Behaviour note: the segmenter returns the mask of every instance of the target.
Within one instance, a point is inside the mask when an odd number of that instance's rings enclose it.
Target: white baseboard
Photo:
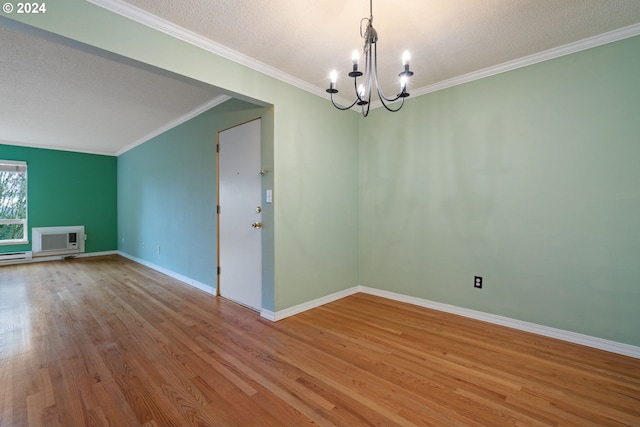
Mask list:
[[[436,310],[450,313],[486,322],[565,341],[640,359],[640,347],[559,329],[501,316],[418,298],[359,285],[359,291],[365,293]]]
[[[27,264],[32,263],[54,261],[58,261],[62,260],[66,258],[84,258],[102,256],[110,255],[114,255],[118,253],[117,251],[103,251],[99,252],[77,253],[60,255],[48,256],[43,256],[33,257],[29,259],[24,259],[7,261],[2,263],[2,265]]]
[[[263,309],[261,311],[261,317],[265,318],[272,321],[278,321],[283,319],[303,312],[354,294],[359,292],[359,287],[354,287],[310,301],[282,310],[275,312]]]
[[[515,319],[428,300],[364,286],[357,286],[275,312],[261,308],[260,314],[262,318],[275,322],[286,318],[360,292],[414,305],[432,309],[532,333],[610,352],[635,358],[640,360],[640,347],[564,330]],[[123,252],[118,252],[118,254],[204,291],[211,294],[215,295],[215,288],[201,283]],[[81,254],[85,256],[95,256],[99,253]],[[100,253],[105,255],[110,253]]]
[[[276,321],[275,316],[275,312],[269,310],[263,309],[260,310],[260,315],[261,317],[273,322],[275,322]]]
[[[117,251],[117,254],[166,275],[182,282],[205,292],[209,294],[216,295],[216,288],[205,284],[160,266],[154,264],[121,251]]]
[[[286,318],[360,292],[414,305],[432,309],[507,327],[594,348],[618,354],[640,359],[640,347],[550,327],[497,315],[464,308],[383,290],[362,286],[358,286],[275,312],[261,309],[261,317],[273,321],[278,321]]]

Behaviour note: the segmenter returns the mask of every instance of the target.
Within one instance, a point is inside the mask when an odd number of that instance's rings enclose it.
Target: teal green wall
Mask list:
[[[363,285],[640,346],[640,111],[640,36],[413,99],[395,116],[378,109],[360,124],[360,277]],[[473,275],[484,276],[484,289],[473,289]]]
[[[26,161],[28,165],[28,217],[29,237],[31,241],[31,228],[36,227],[65,226],[84,225],[87,238],[85,245],[85,252],[113,251],[117,249],[116,235],[117,225],[116,167],[117,157],[5,145],[0,145],[0,159]],[[19,250],[31,250],[31,244],[0,246],[0,253]]]
[[[216,180],[216,148],[217,132],[247,121],[267,115],[269,109],[232,99],[122,154],[118,159],[118,242],[119,250],[212,287],[217,287]],[[264,285],[266,301],[273,300],[273,285],[269,285]],[[268,116],[262,122],[269,122]]]

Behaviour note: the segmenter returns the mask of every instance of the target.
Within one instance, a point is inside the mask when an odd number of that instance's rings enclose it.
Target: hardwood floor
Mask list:
[[[360,293],[273,324],[257,314],[224,299],[216,298],[118,256],[67,261],[0,267],[0,426],[300,426],[311,425],[448,426],[553,425],[640,426],[640,360],[588,348]]]

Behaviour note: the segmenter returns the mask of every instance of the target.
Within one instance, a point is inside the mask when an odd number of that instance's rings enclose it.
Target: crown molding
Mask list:
[[[625,27],[554,48],[531,55],[476,71],[439,82],[411,91],[417,96],[431,93],[459,85],[521,68],[561,57],[610,43],[640,35],[640,24],[633,24],[633,25]]]
[[[119,0],[86,0],[86,1],[168,35],[203,49],[224,58],[242,65],[313,94],[324,97],[327,92],[305,81],[255,59],[222,45],[155,15]]]
[[[23,147],[30,148],[41,149],[79,153],[89,154],[110,156],[114,156],[113,152],[102,150],[97,150],[85,149],[73,147],[69,147],[61,145],[51,145],[27,142],[19,141],[0,140],[0,145],[6,145]]]
[[[86,0],[91,3],[161,32],[206,50],[227,59],[326,99],[326,91],[291,75],[247,56],[156,16],[148,12],[118,0]],[[413,97],[420,96],[517,69],[613,42],[640,35],[640,23],[591,37],[531,55],[452,78],[430,85],[412,90]],[[382,107],[382,103],[378,100],[371,103],[371,109]],[[337,97],[337,102],[350,104],[344,100]]]
[[[424,95],[485,78],[557,58],[611,43],[640,35],[640,24],[634,24],[629,26],[594,36],[544,51],[514,60],[448,79],[426,86],[412,90],[411,93],[413,97]],[[371,103],[371,109],[382,107],[382,101],[378,100]],[[360,108],[353,107],[355,111],[360,111]]]
[[[203,113],[208,110],[229,100],[232,97],[225,95],[220,95],[212,100],[179,117],[175,120],[166,124],[150,133],[140,138],[134,142],[117,151],[114,156],[118,156],[171,129]]]

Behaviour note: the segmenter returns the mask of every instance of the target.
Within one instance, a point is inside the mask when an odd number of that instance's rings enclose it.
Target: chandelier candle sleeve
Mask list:
[[[335,86],[337,79],[337,73],[334,69],[330,74],[330,90],[335,91],[334,93],[338,92],[335,90]]]
[[[402,58],[402,63],[404,67],[405,71],[405,72],[410,70],[409,69],[410,54],[406,49],[403,53]]]
[[[362,76],[362,71],[361,73],[358,69],[359,61],[359,54],[357,50],[352,51],[352,63],[353,67],[352,71],[348,75],[351,77],[357,77]]]
[[[402,92],[406,91],[406,87],[408,79],[408,77],[406,76],[401,76],[400,80],[401,92]]]

